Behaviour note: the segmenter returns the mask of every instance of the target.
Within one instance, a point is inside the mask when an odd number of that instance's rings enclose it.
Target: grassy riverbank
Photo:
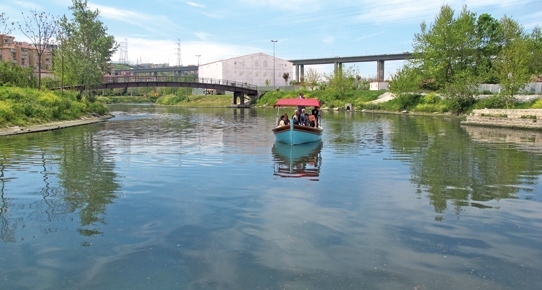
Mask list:
[[[304,93],[306,98],[318,98],[321,102],[323,108],[337,108],[342,109],[346,107],[346,104],[351,104],[351,110],[365,110],[389,112],[399,112],[406,111],[418,113],[436,113],[447,114],[452,111],[453,102],[443,98],[434,92],[423,94],[415,94],[404,97],[395,98],[389,91],[353,91],[347,94],[346,99],[339,99],[333,94],[328,91],[309,91]],[[528,101],[515,102],[511,107],[507,107],[506,100],[499,95],[491,95],[478,98],[473,102],[466,112],[469,112],[475,109],[482,109],[486,108],[499,109],[507,108],[510,109],[542,109],[542,99],[535,99]],[[272,106],[279,98],[294,98],[299,95],[299,91],[293,92],[280,92],[268,92],[255,102],[255,106]]]
[[[258,100],[252,101],[251,105],[255,107],[266,107],[273,106],[279,98],[297,98],[300,92],[303,92],[306,98],[316,98],[320,100],[324,109],[344,109],[347,105],[352,110],[365,110],[387,112],[400,112],[407,111],[412,113],[429,114],[450,114],[453,110],[454,102],[441,97],[436,93],[419,94],[396,98],[388,91],[351,90],[347,92],[343,98],[339,98],[336,94],[328,90],[302,91],[272,91],[264,93]],[[193,95],[189,96],[168,95],[159,97],[102,97],[98,99],[108,103],[130,102],[128,103],[148,102],[160,105],[167,105],[189,107],[224,107],[231,106],[232,97],[228,95]],[[465,110],[467,114],[473,110],[486,108],[493,109],[542,109],[542,100],[533,98],[527,101],[523,98],[519,98],[517,102],[510,106],[507,100],[498,95],[488,95],[478,98]]]
[[[108,114],[108,108],[103,104],[99,102],[90,102],[83,98],[81,101],[77,100],[77,92],[66,91],[62,92],[46,91],[28,88],[6,87],[1,86],[0,89],[0,128],[5,128],[15,126],[25,127],[33,125],[46,124],[59,121],[76,120],[90,116],[102,116]]]

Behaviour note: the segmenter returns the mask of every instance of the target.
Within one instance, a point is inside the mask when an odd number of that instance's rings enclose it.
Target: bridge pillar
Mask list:
[[[299,65],[295,65],[295,72],[296,78],[296,82],[300,82],[300,74],[299,76],[300,69],[300,65],[298,64]]]
[[[304,65],[300,65],[300,81],[304,81]]]
[[[378,60],[377,63],[377,81],[382,82],[380,81],[384,81],[384,60]]]
[[[335,62],[334,65],[334,73],[337,74],[342,72],[342,67],[343,63],[341,62]]]
[[[244,94],[240,92],[234,92],[233,96],[233,100],[232,104],[236,105],[237,103],[237,98],[239,98],[241,106],[242,105],[244,104]]]

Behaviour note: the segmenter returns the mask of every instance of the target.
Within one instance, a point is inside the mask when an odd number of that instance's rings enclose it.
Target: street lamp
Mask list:
[[[275,67],[275,43],[279,41],[277,40],[271,40],[272,43],[273,41],[273,75],[274,77],[273,82],[273,86],[275,90],[276,88],[276,84],[275,80],[276,76]]]
[[[201,55],[196,55],[196,56],[198,59],[198,68],[200,63],[199,60]]]

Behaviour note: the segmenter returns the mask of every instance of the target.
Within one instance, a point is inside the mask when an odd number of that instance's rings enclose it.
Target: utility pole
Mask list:
[[[176,51],[177,49],[177,66],[182,66],[181,53],[181,39],[178,39],[177,46]]]
[[[277,41],[278,43],[278,40],[271,40],[272,43],[273,41],[273,77],[274,75],[273,82],[273,86],[275,90],[276,88],[276,80],[275,63],[275,45]]]

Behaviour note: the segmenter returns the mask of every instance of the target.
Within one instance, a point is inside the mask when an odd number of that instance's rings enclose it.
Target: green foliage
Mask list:
[[[455,74],[452,79],[452,82],[446,84],[444,88],[441,91],[441,92],[445,99],[451,112],[458,114],[466,112],[469,107],[474,104],[477,92],[478,82],[478,78],[474,76],[472,72],[468,71],[462,71],[462,72]]]
[[[100,103],[91,103],[85,100],[81,101],[76,100],[76,92],[70,92],[66,91],[62,96],[60,92],[41,91],[36,89],[26,88],[22,88],[0,87],[0,127],[5,127],[11,125],[23,125],[43,123],[62,120],[73,120],[90,113],[95,113],[101,115],[108,113],[107,107]]]
[[[421,25],[421,33],[415,35],[414,46],[414,52],[415,58],[410,64],[422,74],[423,79],[434,81],[435,89],[439,89],[443,87],[448,83],[452,81],[454,74],[458,72],[471,69],[474,65],[472,56],[469,56],[476,50],[477,42],[475,37],[475,15],[464,8],[458,17],[454,19],[454,11],[447,5],[443,5],[433,24],[428,27],[423,21]]]
[[[422,97],[421,102],[425,104],[436,104],[440,102],[441,100],[437,93],[433,92],[430,93]]]
[[[412,111],[426,113],[435,113],[435,112],[439,113],[443,113],[448,112],[448,109],[445,104],[428,104],[418,103],[412,110]]]
[[[341,66],[336,69],[335,72],[327,74],[324,73],[324,77],[328,80],[328,85],[327,90],[334,92],[339,99],[344,100],[348,97],[346,95],[348,91],[355,89],[356,76],[359,72],[357,68],[353,67],[344,68]]]
[[[341,99],[339,95],[328,90],[324,90],[306,91],[303,90],[299,91],[273,91],[267,92],[258,99],[255,104],[257,106],[273,106],[279,98],[294,98],[298,97],[299,93],[303,92],[306,98],[315,98],[320,100],[322,108],[323,107],[335,108],[334,107],[344,108],[346,103],[350,103],[357,108],[363,105],[365,103],[376,99],[385,91],[373,91],[351,90],[346,93],[344,99]]]
[[[307,72],[304,75],[304,79],[303,86],[310,89],[312,91],[317,87],[321,80],[321,74],[318,73],[316,69],[312,68],[308,68]]]
[[[35,79],[33,73],[33,69],[29,68],[25,68],[17,65],[17,64],[12,62],[8,62],[0,60],[0,85],[5,86],[29,87],[31,88],[36,87]]]
[[[429,25],[422,21],[421,32],[415,35],[413,59],[406,62],[405,67],[399,70],[392,80],[389,88],[398,96],[403,93],[417,93],[419,88],[439,91],[444,95],[455,114],[463,112],[474,103],[473,97],[480,83],[500,83],[503,88],[502,93],[508,96],[505,107],[511,107],[515,105],[514,95],[534,76],[540,75],[542,71],[542,33],[539,26],[535,27],[529,36],[517,22],[505,16],[499,22],[488,14],[483,14],[478,17],[464,7],[458,16],[448,5],[443,5],[434,22]]]
[[[505,108],[506,106],[506,101],[503,97],[503,96],[499,94],[500,95],[494,95],[490,97],[478,100],[474,106],[472,106],[476,109],[482,109],[486,108],[490,109]]]
[[[420,92],[420,86],[422,82],[422,77],[418,70],[414,68],[407,65],[405,65],[400,69],[399,69],[393,77],[390,83],[390,88],[391,92],[398,96],[405,94],[407,95],[412,94],[416,94]]]
[[[516,39],[511,41],[507,46],[502,49],[502,52],[497,59],[495,65],[498,71],[497,75],[501,85],[503,94],[507,95],[510,101],[515,93],[516,95],[520,89],[524,88],[526,83],[528,83],[531,77],[529,70],[530,57],[525,57],[530,55],[529,46],[527,41],[522,39]],[[509,102],[508,105],[512,105]]]
[[[183,102],[189,102],[190,100],[187,96],[171,95],[167,95],[161,97],[156,100],[156,104],[165,105],[176,105]]]
[[[536,109],[542,109],[542,99],[537,100],[533,105],[532,103],[531,108]]]
[[[86,0],[72,0],[72,6],[68,8],[72,11],[74,19],[68,20],[65,15],[60,21],[60,31],[58,39],[60,43],[57,53],[55,53],[55,62],[62,65],[55,66],[55,74],[61,75],[67,85],[82,85],[87,89],[92,87],[101,83],[102,75],[110,71],[109,63],[112,56],[117,49],[117,45],[113,36],[107,35],[107,29],[99,19],[99,10],[92,11],[88,6]],[[88,98],[92,101],[92,96]]]

